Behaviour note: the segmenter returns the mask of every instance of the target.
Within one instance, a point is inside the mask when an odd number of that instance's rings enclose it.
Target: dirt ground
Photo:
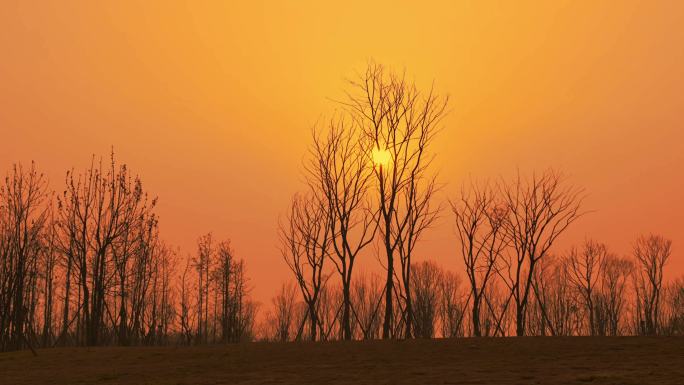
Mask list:
[[[38,384],[349,384],[660,384],[684,384],[684,338],[585,338],[550,338],[469,339],[316,343],[257,343],[228,346],[140,348],[67,348],[39,350],[36,358],[29,351],[0,353],[0,385]]]

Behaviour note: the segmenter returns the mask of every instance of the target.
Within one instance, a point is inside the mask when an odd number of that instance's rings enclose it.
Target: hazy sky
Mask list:
[[[277,248],[276,226],[278,215],[285,212],[290,196],[301,187],[301,162],[308,146],[311,127],[325,114],[332,111],[349,78],[371,59],[407,73],[421,86],[434,81],[438,91],[451,95],[450,113],[435,144],[436,160],[444,187],[440,200],[454,195],[466,176],[491,177],[554,167],[567,171],[571,181],[587,189],[586,209],[593,210],[561,239],[557,253],[589,236],[605,242],[617,253],[628,253],[636,235],[655,231],[674,240],[671,275],[684,273],[684,144],[684,97],[684,2],[675,1],[540,1],[535,3],[471,1],[419,2],[303,2],[191,2],[53,1],[30,2],[6,1],[0,5],[0,166],[7,171],[12,162],[35,162],[50,176],[52,187],[60,191],[67,168],[85,169],[92,153],[106,155],[113,145],[120,159],[141,175],[147,189],[158,196],[163,238],[193,254],[198,235],[212,230],[219,238],[231,238],[238,255],[246,259],[256,298],[265,302],[288,275]],[[458,260],[451,218],[447,211],[420,248],[421,257],[435,258],[456,269]],[[367,266],[378,263],[368,257]]]

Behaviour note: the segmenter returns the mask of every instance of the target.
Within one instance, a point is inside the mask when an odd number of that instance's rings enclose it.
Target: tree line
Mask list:
[[[231,343],[259,340],[282,341],[550,335],[684,335],[684,280],[665,281],[664,272],[672,251],[671,241],[659,235],[645,235],[635,239],[631,256],[617,256],[603,243],[590,239],[568,251],[557,251],[556,240],[583,215],[583,192],[559,172],[551,170],[488,181],[474,179],[463,184],[460,193],[445,204],[435,197],[440,187],[433,169],[433,143],[447,112],[448,99],[431,88],[424,92],[403,76],[373,63],[350,84],[338,112],[312,131],[312,141],[303,168],[305,182],[278,223],[281,256],[292,273],[292,282],[284,284],[269,304],[260,306],[251,297],[246,262],[236,256],[229,239],[216,239],[211,232],[198,238],[195,253],[186,256],[160,238],[157,198],[145,191],[141,179],[111,155],[106,159],[94,157],[84,171],[69,170],[55,193],[35,165],[14,165],[0,186],[0,350],[61,346],[148,345]],[[414,259],[418,243],[439,216],[446,216],[455,225],[454,248],[441,258],[457,259],[462,267],[461,275],[444,269],[439,262]],[[358,260],[377,260],[381,273],[359,270]]]
[[[245,262],[235,256],[229,241],[215,241],[211,232],[199,238],[196,256],[183,258],[160,238],[158,218],[155,209],[157,200],[145,192],[140,178],[132,174],[125,165],[118,165],[112,152],[108,162],[93,157],[91,164],[82,172],[68,170],[61,193],[50,192],[47,179],[32,163],[28,169],[16,164],[6,176],[0,188],[0,350],[58,346],[145,345],[184,343],[236,342],[254,339],[255,304],[250,298]]]
[[[339,112],[313,130],[312,144],[304,165],[305,189],[295,195],[279,227],[282,255],[294,278],[294,286],[286,285],[274,299],[269,336],[275,340],[309,340],[476,336],[681,334],[684,317],[684,288],[682,279],[665,285],[662,273],[671,253],[671,242],[656,234],[637,238],[632,257],[617,257],[602,243],[591,240],[563,255],[553,252],[557,239],[586,212],[582,211],[583,190],[570,184],[562,173],[552,170],[488,182],[474,180],[464,184],[460,194],[449,202],[457,236],[457,253],[465,273],[465,280],[432,262],[413,262],[415,246],[444,208],[434,197],[439,186],[429,164],[433,161],[432,144],[447,109],[448,100],[431,89],[421,93],[415,84],[375,63],[350,83]],[[384,274],[356,277],[355,266],[359,255],[377,257]]]

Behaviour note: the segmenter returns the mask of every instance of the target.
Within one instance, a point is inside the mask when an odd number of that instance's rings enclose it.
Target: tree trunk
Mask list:
[[[316,341],[317,337],[317,319],[315,307],[315,301],[313,301],[309,304],[310,324],[310,335],[311,341]]]
[[[343,336],[344,340],[351,340],[352,338],[350,319],[351,306],[350,299],[350,282],[344,282],[343,293]]]
[[[516,311],[516,336],[524,336],[525,334],[525,309],[523,305],[519,304],[517,304]]]
[[[382,339],[388,339],[391,337],[390,333],[391,331],[393,311],[393,261],[392,252],[388,246],[387,251],[387,276],[385,294],[385,315],[383,327]]]
[[[406,325],[405,338],[410,339],[413,335],[413,323],[414,321],[411,294],[410,287],[410,268],[409,268],[405,283],[406,301]]]
[[[480,299],[476,296],[474,300],[473,299],[472,313],[473,333],[475,337],[481,337],[480,312]]]

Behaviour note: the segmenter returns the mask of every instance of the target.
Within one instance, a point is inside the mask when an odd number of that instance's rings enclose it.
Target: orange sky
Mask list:
[[[442,197],[454,195],[466,175],[492,177],[551,166],[561,168],[589,193],[585,208],[593,210],[561,239],[562,249],[589,236],[605,242],[618,253],[627,253],[635,236],[644,232],[658,232],[674,240],[671,275],[684,273],[684,168],[683,133],[684,91],[684,3],[676,1],[562,2],[426,2],[341,2],[333,7],[320,1],[246,2],[157,2],[53,1],[31,2],[5,1],[0,9],[0,166],[7,170],[12,162],[34,160],[50,176],[53,188],[61,189],[65,169],[86,167],[91,153],[105,154],[113,144],[120,159],[140,174],[147,188],[159,196],[164,238],[194,254],[196,237],[210,230],[220,237],[230,237],[238,254],[247,260],[256,298],[265,302],[288,275],[277,250],[276,217],[285,211],[291,194],[300,188],[300,165],[308,144],[311,125],[335,106],[330,100],[340,96],[346,79],[371,59],[407,72],[421,85],[435,80],[438,91],[451,95],[451,112],[435,145],[441,180],[446,183]],[[447,212],[443,220],[427,235],[420,254],[457,267],[455,235]]]

